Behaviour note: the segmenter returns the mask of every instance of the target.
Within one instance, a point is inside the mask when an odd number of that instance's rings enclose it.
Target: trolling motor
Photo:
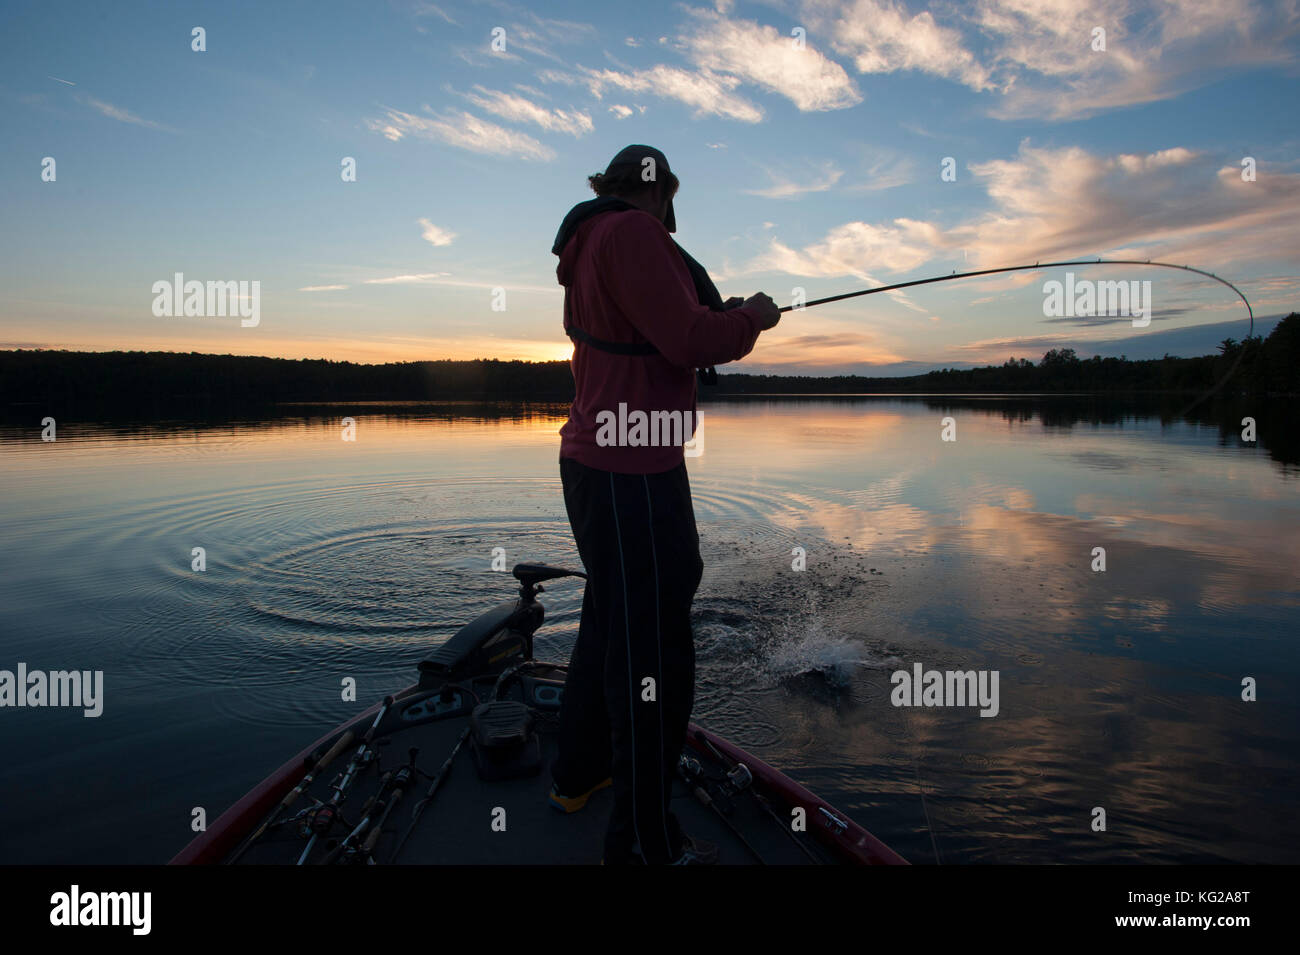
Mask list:
[[[479,777],[487,782],[538,775],[541,770],[542,758],[537,716],[530,703],[502,699],[505,688],[527,670],[558,668],[555,664],[539,663],[533,659],[531,633],[523,661],[502,671],[493,689],[491,699],[476,706],[470,715],[471,749]],[[573,576],[586,579],[585,573],[539,564],[520,563],[514,566],[512,573],[520,582],[520,606],[541,608],[535,601],[536,594],[543,592],[541,581]]]
[[[427,689],[449,681],[456,681],[468,674],[479,674],[502,668],[520,660],[530,660],[533,656],[533,633],[543,624],[544,607],[534,598],[543,591],[541,581],[567,577],[587,578],[583,572],[540,564],[520,563],[513,568],[512,574],[520,583],[518,598],[501,604],[465,625],[442,645],[431,651],[419,665],[421,688]]]
[[[587,573],[540,564],[526,563],[518,563],[512,570],[512,575],[521,582],[519,593],[522,601],[526,603],[533,602],[537,593],[542,593],[543,589],[540,585],[542,581],[566,577],[576,577],[587,580]]]

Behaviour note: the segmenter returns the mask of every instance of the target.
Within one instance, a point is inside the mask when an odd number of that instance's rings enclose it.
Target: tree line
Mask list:
[[[1001,365],[964,369],[945,368],[910,377],[876,378],[858,376],[802,377],[739,374],[720,376],[719,390],[733,393],[822,394],[873,393],[919,394],[1053,392],[1124,393],[1153,392],[1205,393],[1222,384],[1221,391],[1231,395],[1300,395],[1300,313],[1292,313],[1277,324],[1268,337],[1253,336],[1241,341],[1224,339],[1216,355],[1182,358],[1167,355],[1159,359],[1134,360],[1110,357],[1079,358],[1073,349],[1051,349],[1038,362],[1012,357]]]
[[[487,359],[400,362],[374,365],[320,359],[308,360],[166,352],[82,352],[20,349],[0,352],[0,399],[10,414],[31,407],[50,414],[101,410],[153,415],[262,407],[288,402],[370,401],[419,401],[452,399],[570,401],[574,395],[572,378],[567,361],[534,362]],[[1080,359],[1073,349],[1052,349],[1037,362],[1015,357],[1000,365],[969,369],[946,368],[910,377],[721,375],[718,384],[703,394],[780,394],[1068,392],[1119,393],[1162,392],[1207,392],[1219,385],[1222,395],[1300,395],[1300,313],[1290,313],[1266,338],[1226,339],[1215,356],[1130,360],[1125,357]]]

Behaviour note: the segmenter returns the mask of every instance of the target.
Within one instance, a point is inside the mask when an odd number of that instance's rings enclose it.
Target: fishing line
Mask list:
[[[1236,285],[1210,272],[1189,266],[1149,260],[1096,259],[1049,262],[1037,262],[1032,265],[1024,265],[984,269],[898,283],[831,296],[798,305],[791,305],[778,309],[782,313],[851,298],[951,280],[1018,271],[1029,271],[1068,266],[1116,265],[1162,267],[1192,272],[1209,278],[1229,288],[1240,297],[1248,310],[1249,322],[1248,338],[1253,336],[1254,317],[1252,308],[1247,298]],[[1244,356],[1246,349],[1240,349],[1231,367],[1213,388],[1178,413],[1182,416],[1219,390],[1233,374]]]
[[[916,754],[919,740],[911,723],[910,714],[904,714],[904,724],[912,737],[911,758],[922,808],[935,859],[937,865],[942,865],[942,860],[937,843],[937,838],[929,812],[925,797],[925,788],[919,772],[919,764]]]

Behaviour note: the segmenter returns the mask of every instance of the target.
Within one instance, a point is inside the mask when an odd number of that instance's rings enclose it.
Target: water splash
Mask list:
[[[829,687],[839,690],[848,689],[853,683],[855,674],[862,668],[875,668],[883,665],[883,658],[874,652],[859,638],[847,635],[834,625],[820,609],[820,592],[811,590],[800,609],[775,622],[765,653],[765,668],[769,677],[777,683],[805,676],[819,676]]]
[[[807,677],[819,678],[824,685],[838,692],[850,688],[859,669],[884,667],[890,657],[874,650],[861,635],[846,632],[821,610],[823,595],[819,590],[807,591],[795,609],[772,615],[744,613],[744,598],[727,601],[733,607],[723,607],[720,601],[712,601],[697,614],[697,653],[711,673],[712,681],[725,683],[732,688],[768,689]]]

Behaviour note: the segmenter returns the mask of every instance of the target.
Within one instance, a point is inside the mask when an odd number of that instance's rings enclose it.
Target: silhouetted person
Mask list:
[[[614,805],[605,842],[605,863],[700,864],[715,860],[716,850],[685,835],[667,806],[693,703],[695,658],[689,611],[703,570],[683,449],[696,425],[696,370],[739,359],[751,351],[760,332],[778,324],[780,311],[766,294],[723,302],[706,272],[669,237],[676,228],[673,199],[679,184],[660,150],[633,144],[617,154],[604,172],[588,178],[598,198],[578,204],[565,216],[552,251],[560,257],[556,275],[565,289],[564,326],[575,343],[572,367],[577,393],[561,435],[560,465],[566,508],[577,547],[588,574],[578,637],[572,653],[560,716],[559,754],[552,771],[551,803],[570,813],[583,807],[592,791],[614,782]]]

